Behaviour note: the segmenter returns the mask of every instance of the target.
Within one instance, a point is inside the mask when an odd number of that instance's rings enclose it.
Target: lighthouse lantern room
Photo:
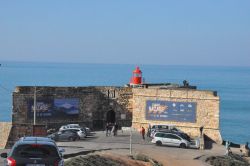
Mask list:
[[[130,81],[130,85],[134,86],[132,85],[138,85],[142,84],[142,73],[139,67],[137,66],[135,70],[133,71],[133,75]]]

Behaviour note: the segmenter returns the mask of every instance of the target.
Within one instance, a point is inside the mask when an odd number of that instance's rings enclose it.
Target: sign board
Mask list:
[[[79,114],[79,99],[77,98],[72,98],[54,99],[42,98],[38,98],[36,104],[36,117],[44,117],[48,118],[53,117],[61,117],[74,116]],[[29,103],[28,117],[30,117],[30,118],[34,116],[34,100],[30,100]]]
[[[54,111],[58,116],[63,115],[75,115],[79,114],[79,99],[75,98],[67,98],[65,99],[54,99]]]
[[[147,100],[146,103],[146,119],[149,120],[156,120],[167,121],[186,122],[196,122],[196,102],[179,102],[167,101],[163,101]]]

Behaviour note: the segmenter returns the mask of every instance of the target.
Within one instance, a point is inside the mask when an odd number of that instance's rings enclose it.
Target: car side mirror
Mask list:
[[[3,158],[7,158],[7,153],[1,153],[1,157]]]

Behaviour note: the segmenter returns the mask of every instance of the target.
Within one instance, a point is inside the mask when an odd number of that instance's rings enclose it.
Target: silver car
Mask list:
[[[77,133],[80,139],[83,139],[87,137],[86,131],[84,129],[80,128],[68,128],[70,129],[61,130],[64,131],[72,131]]]
[[[156,132],[153,137],[152,141],[150,142],[154,143],[159,146],[163,145],[174,146],[182,148],[186,148],[190,146],[190,142],[179,135],[180,134],[172,133]]]

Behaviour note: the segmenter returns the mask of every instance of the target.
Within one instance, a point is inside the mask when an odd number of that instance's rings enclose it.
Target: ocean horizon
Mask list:
[[[248,124],[250,124],[250,67],[230,66],[210,66],[168,65],[139,65],[146,83],[171,83],[182,84],[183,80],[188,80],[191,85],[197,86],[197,89],[202,90],[208,90],[217,91],[220,98],[220,127],[222,138],[233,142],[243,144],[248,141],[250,143],[250,134]],[[16,86],[123,86],[128,84],[136,65],[130,64],[93,64],[89,63],[85,64],[77,63],[64,63],[30,62],[20,62],[2,61],[0,68],[0,121],[11,121],[12,101],[12,93]]]

